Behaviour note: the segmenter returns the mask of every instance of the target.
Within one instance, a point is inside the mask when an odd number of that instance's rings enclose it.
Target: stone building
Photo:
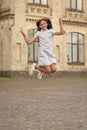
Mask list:
[[[54,39],[53,44],[57,59],[57,70],[61,72],[86,72],[87,70],[87,0],[0,0],[0,76],[13,76],[21,74],[22,75],[27,75],[28,70],[30,69],[30,64],[31,66],[32,62],[37,62],[38,41],[34,44],[29,45],[25,44],[25,42],[22,36],[19,31],[21,26],[22,27],[23,27],[25,32],[29,37],[29,38],[33,37],[33,36],[36,31],[36,22],[39,18],[46,17],[50,18],[52,21],[54,30],[59,30],[59,28],[58,17],[62,16],[63,20],[63,25],[66,32],[64,35],[60,36],[55,36]]]

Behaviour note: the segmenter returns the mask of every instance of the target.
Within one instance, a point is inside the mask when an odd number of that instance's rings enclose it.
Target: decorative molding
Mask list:
[[[85,19],[87,19],[84,12],[80,12],[68,10],[66,10],[64,14],[63,23],[68,25],[79,26],[83,26],[87,27],[87,20]]]
[[[27,4],[27,8],[26,13],[33,16],[39,16],[37,17],[42,16],[49,16],[50,14],[50,10],[48,6],[41,5],[33,4],[35,5],[29,4]]]
[[[11,18],[14,19],[14,14],[8,13],[1,15],[0,16],[1,21],[3,19]]]
[[[72,11],[66,10],[65,13],[64,18],[66,18],[70,20],[77,21],[86,21],[86,19],[87,15],[86,17],[84,12]]]
[[[6,9],[8,10],[2,10],[4,11],[0,12],[0,19],[6,18],[5,19],[9,17],[13,17],[14,15],[15,14],[11,12],[11,9]]]
[[[26,21],[35,21],[36,22],[38,18],[28,17],[30,18],[26,18]]]
[[[63,19],[63,24],[65,24],[75,26],[83,26],[87,27],[87,22],[76,21],[65,19]]]
[[[3,9],[0,11],[0,15],[1,15],[10,11],[11,11],[10,7],[9,9]]]

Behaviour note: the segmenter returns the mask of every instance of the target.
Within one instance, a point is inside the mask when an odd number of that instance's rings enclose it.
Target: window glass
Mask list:
[[[72,42],[77,44],[78,43],[77,34],[78,33],[73,33],[72,36]]]
[[[28,61],[34,62],[32,61],[37,61],[38,55],[38,45],[39,45],[38,41],[36,42],[35,42],[30,45],[28,45]],[[28,32],[28,36],[30,40],[34,35],[36,33],[36,29],[29,29]]]
[[[71,44],[68,44],[67,49],[67,62],[71,62]]]
[[[34,31],[34,35],[37,31],[37,29],[32,30]]]
[[[41,0],[41,4],[46,5],[47,5],[47,0]]]
[[[34,3],[38,4],[47,5],[48,4],[48,0],[27,0],[28,3]]]
[[[77,62],[77,45],[73,45],[73,62]]]
[[[28,0],[29,3],[33,3],[33,0]]]
[[[79,9],[81,12],[82,9],[83,1],[81,0],[66,0],[66,8],[76,10],[78,11]]]
[[[82,10],[82,0],[77,0],[77,10]]]
[[[33,30],[31,29],[29,30],[28,31],[28,37],[31,39],[33,36]]]
[[[79,34],[79,44],[83,44],[84,40],[83,42],[83,35]]]
[[[72,0],[71,6],[72,4],[72,9],[76,9],[76,0]]]
[[[32,44],[28,46],[28,61],[32,61],[33,63],[33,44]]]
[[[83,56],[84,52],[84,36],[82,34],[74,32],[67,34],[67,62],[70,63],[83,63],[84,61],[84,56],[83,58],[84,54]]]
[[[39,5],[40,1],[41,0],[34,0],[36,4],[37,2]]]
[[[66,8],[70,8],[70,0],[66,0]]]

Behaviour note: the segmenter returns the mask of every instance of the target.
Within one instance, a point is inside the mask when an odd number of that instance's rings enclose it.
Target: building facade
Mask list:
[[[51,19],[53,26],[54,30],[58,31],[59,29],[58,17],[62,17],[63,19],[63,23],[64,29],[66,32],[64,35],[60,36],[55,36],[53,41],[53,45],[55,53],[56,53],[57,65],[57,70],[61,72],[87,72],[87,0],[36,0],[0,0],[0,76],[14,76],[19,74],[26,75],[30,68],[30,66],[33,62],[37,62],[38,44],[38,42],[34,43],[30,45],[25,44],[25,42],[22,36],[19,31],[22,26],[29,38],[32,38],[36,31],[36,21],[40,18],[47,17]]]

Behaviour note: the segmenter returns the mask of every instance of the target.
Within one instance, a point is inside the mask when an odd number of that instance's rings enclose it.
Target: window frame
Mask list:
[[[33,44],[28,45],[28,60],[29,64],[31,62],[37,62],[38,60],[38,54],[37,52],[38,48],[37,50],[35,49],[37,45],[37,49],[39,46],[39,41],[38,40],[32,43]],[[30,39],[33,37],[36,32],[37,29],[35,28],[31,28],[33,29],[29,29],[27,30],[28,36]],[[32,56],[32,60],[30,60],[29,55],[30,55],[29,52],[30,54],[29,49],[30,49],[32,48],[33,51],[32,53],[33,55]],[[30,38],[29,35],[29,30],[32,31],[32,36]],[[36,54],[37,54],[37,55],[36,56]],[[37,58],[36,59],[36,57],[37,57]],[[30,48],[30,47],[31,47],[31,48]]]
[[[48,6],[48,0],[46,2],[46,4],[42,4],[42,0],[39,0],[39,3],[35,2],[35,0],[31,0],[33,1],[29,3],[29,1],[26,1],[30,4],[41,5]]]
[[[71,57],[70,56],[71,60],[69,63],[68,60],[67,58],[67,65],[68,64],[72,65],[70,64],[79,65],[81,64],[84,65],[84,35],[80,33],[76,32],[72,32],[67,34],[71,34],[71,43],[67,41],[67,49],[69,44],[70,45],[72,46],[70,46],[71,48],[70,47],[71,51],[70,55]],[[75,63],[74,60],[73,50],[74,46],[78,47],[77,48],[77,61]],[[83,49],[83,55],[82,53],[83,57],[83,62],[80,61],[80,59],[79,50],[82,45]],[[77,43],[73,43],[72,38],[73,40],[73,34],[76,33],[77,35]],[[83,43],[78,42],[80,41],[80,34],[83,38]],[[68,50],[67,51],[67,57],[68,59]],[[68,36],[67,35],[67,37],[68,37]]]
[[[75,0],[75,7],[76,5],[75,10],[72,6],[72,0],[68,0],[71,2],[69,2],[70,4],[68,8],[66,4],[66,9],[71,11],[82,12],[83,12],[83,0],[81,0],[82,5],[81,9],[82,10],[78,9],[78,0]],[[66,1],[67,3],[67,0]]]

